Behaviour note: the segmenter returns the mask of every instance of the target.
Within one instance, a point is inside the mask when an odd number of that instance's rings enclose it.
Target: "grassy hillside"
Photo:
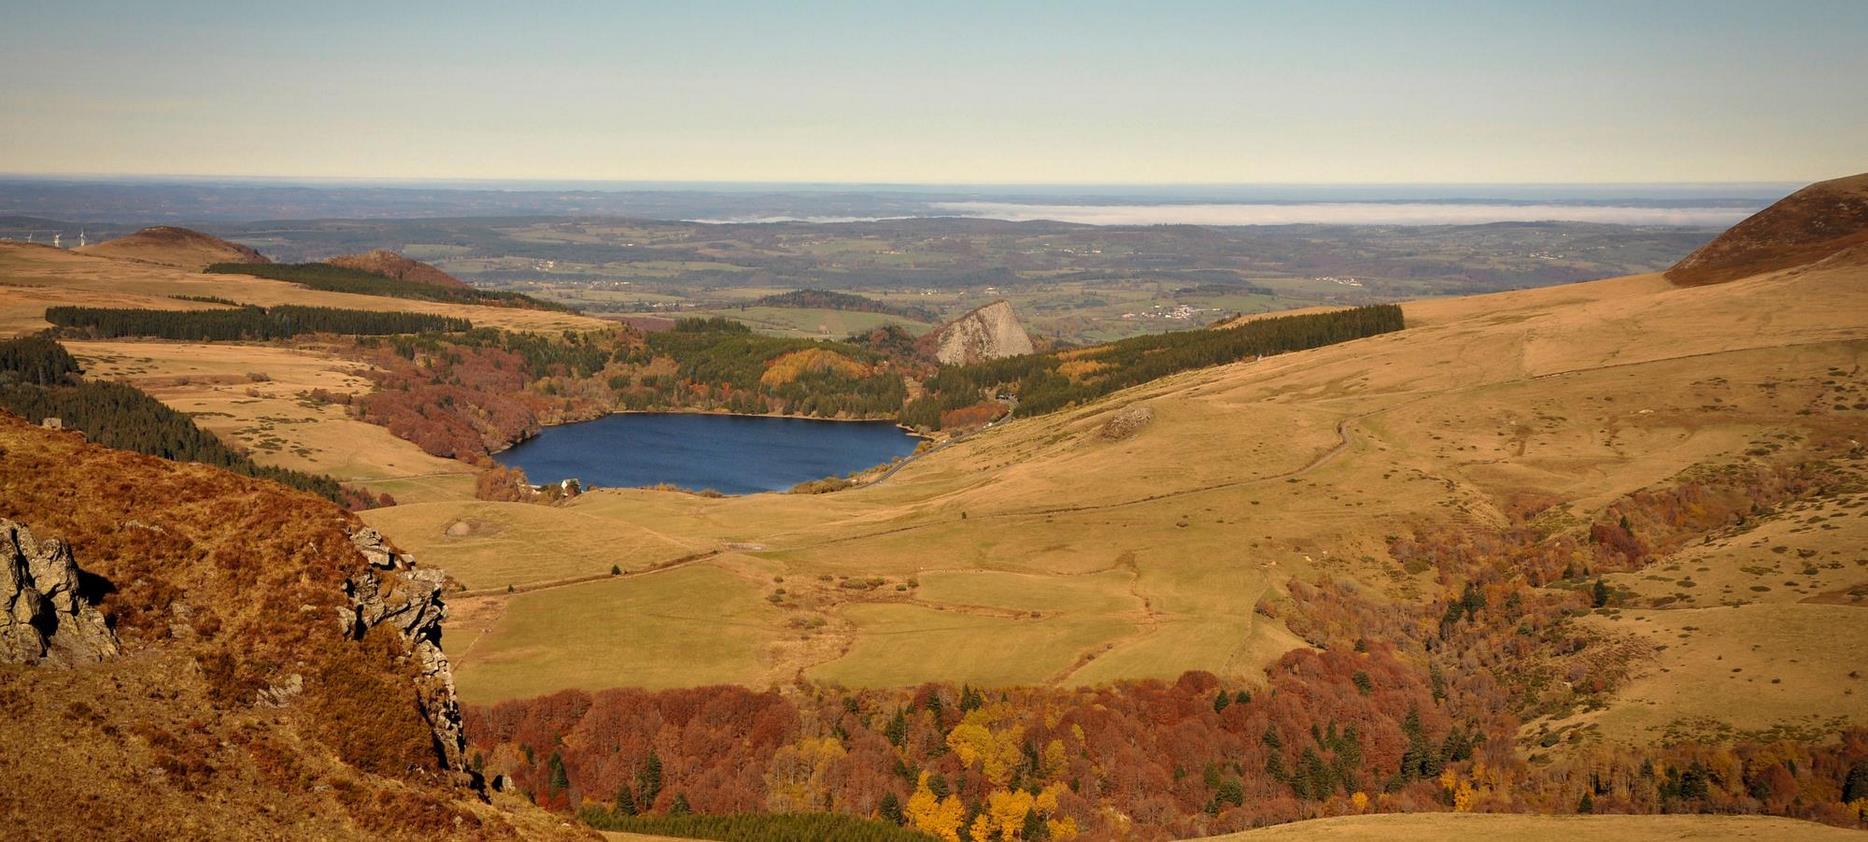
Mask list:
[[[421,313],[468,319],[475,325],[513,330],[597,329],[613,323],[565,312],[420,300],[308,289],[296,284],[241,275],[213,275],[128,259],[118,259],[19,243],[0,243],[0,335],[34,332],[48,326],[42,317],[46,307],[59,305],[190,310],[212,306],[206,302],[180,299],[175,296],[204,297],[263,307],[285,305]]]
[[[202,270],[209,274],[247,275],[292,283],[311,289],[331,292],[503,307],[569,311],[565,306],[532,298],[523,294],[479,289],[462,285],[447,285],[393,277],[360,268],[319,263],[286,264],[222,262],[211,264]]]
[[[1858,840],[1862,833],[1782,818],[1742,816],[1542,816],[1454,814],[1391,815],[1320,819],[1211,838],[1212,842],[1258,842],[1262,840],[1319,840],[1323,842],[1412,842],[1489,836],[1529,842],[1570,842],[1579,838],[1609,842],[1666,842],[1693,839],[1750,840]]]

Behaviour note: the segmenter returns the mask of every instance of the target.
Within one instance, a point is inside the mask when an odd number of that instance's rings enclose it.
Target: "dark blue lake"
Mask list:
[[[545,428],[535,437],[495,456],[501,464],[522,468],[534,484],[556,483],[569,477],[602,487],[636,487],[667,483],[693,490],[710,489],[729,494],[780,491],[804,482],[866,469],[912,453],[920,441],[889,422],[845,422],[754,416],[637,413],[610,415],[597,420]]]

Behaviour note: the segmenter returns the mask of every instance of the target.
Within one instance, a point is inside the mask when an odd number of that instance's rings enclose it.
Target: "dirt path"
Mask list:
[[[713,549],[680,557],[648,566],[616,574],[600,573],[499,588],[457,591],[453,595],[459,597],[491,597],[513,595],[562,588],[592,582],[641,577],[686,566],[716,557],[723,553],[724,549]]]

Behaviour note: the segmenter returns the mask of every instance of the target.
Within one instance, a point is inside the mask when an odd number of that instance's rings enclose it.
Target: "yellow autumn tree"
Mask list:
[[[1023,726],[1014,724],[1003,728],[997,727],[1005,712],[1001,706],[994,705],[974,709],[947,735],[946,744],[968,769],[978,764],[983,774],[994,786],[1003,787],[1009,782],[1012,772],[1022,760],[1022,744]]]
[[[957,796],[950,794],[943,798],[936,797],[929,786],[929,773],[924,770],[919,776],[916,789],[905,806],[904,813],[914,828],[948,842],[959,842],[959,831],[965,819],[966,808]]]
[[[812,738],[806,737],[794,744],[780,747],[774,754],[769,764],[766,779],[768,786],[768,802],[773,812],[817,812],[831,808],[829,789],[824,777],[831,765],[847,753],[842,744],[834,737]]]
[[[1053,739],[1044,747],[1041,757],[1041,774],[1046,779],[1055,779],[1061,776],[1066,770],[1068,760],[1066,749],[1061,739]]]

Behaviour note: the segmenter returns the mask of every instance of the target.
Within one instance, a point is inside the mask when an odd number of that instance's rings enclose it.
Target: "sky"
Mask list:
[[[1868,170],[1868,2],[1105,3],[675,2],[121,3],[0,2],[0,173],[418,179],[521,179],[948,184],[1241,184],[1803,182]]]

